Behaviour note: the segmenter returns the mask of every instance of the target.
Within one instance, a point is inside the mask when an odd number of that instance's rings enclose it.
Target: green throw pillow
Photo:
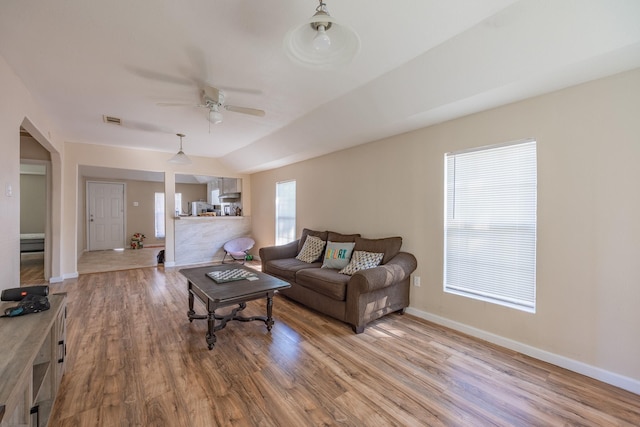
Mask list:
[[[328,240],[323,263],[322,268],[326,268],[341,269],[345,267],[349,264],[355,243],[356,242],[333,242],[329,241]]]

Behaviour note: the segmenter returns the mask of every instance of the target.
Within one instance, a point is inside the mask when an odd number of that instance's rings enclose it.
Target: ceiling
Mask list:
[[[175,133],[185,133],[184,150],[188,155],[218,158],[239,173],[249,173],[280,166],[634,68],[640,67],[640,2],[636,0],[349,0],[326,0],[329,11],[336,20],[353,28],[360,36],[362,49],[352,63],[332,71],[306,69],[291,62],[282,51],[282,41],[288,30],[312,16],[318,3],[312,0],[191,0],[187,1],[127,0],[94,1],[78,0],[3,0],[0,6],[0,53],[52,120],[56,139],[70,142],[119,146],[167,152],[167,159],[178,150],[179,140]],[[202,85],[218,86],[226,91],[227,103],[266,110],[264,118],[224,111],[222,124],[209,124],[206,110],[193,107],[166,107],[157,103],[199,104]],[[121,118],[122,126],[103,123],[103,115]]]

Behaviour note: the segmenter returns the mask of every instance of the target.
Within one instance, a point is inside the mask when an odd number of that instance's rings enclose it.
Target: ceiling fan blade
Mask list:
[[[219,89],[225,92],[231,92],[252,95],[262,95],[263,93],[261,90],[249,88],[245,88],[229,86],[218,86]]]
[[[172,75],[150,70],[139,68],[132,66],[125,66],[125,68],[134,74],[142,78],[156,81],[169,83],[182,85],[187,86],[192,86],[196,83],[191,79]]]
[[[207,106],[202,104],[182,103],[158,103],[155,105],[163,107],[193,107],[204,108],[208,108]]]
[[[221,102],[221,93],[217,88],[210,86],[205,86],[203,89],[203,98],[207,98],[215,102]],[[223,101],[225,99],[223,98],[222,98]]]
[[[263,110],[245,107],[242,107],[230,105],[225,105],[224,108],[229,111],[251,115],[263,117],[266,114]]]

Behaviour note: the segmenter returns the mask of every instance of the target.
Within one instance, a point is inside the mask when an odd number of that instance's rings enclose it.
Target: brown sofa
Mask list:
[[[417,260],[412,254],[400,251],[402,237],[393,237],[381,239],[366,239],[357,234],[346,235],[329,231],[316,231],[304,229],[300,239],[288,244],[261,248],[259,252],[263,272],[282,279],[292,284],[291,288],[279,292],[284,295],[315,310],[352,325],[353,330],[357,333],[363,332],[366,325],[370,322],[392,312],[403,312],[409,304],[410,275],[417,267]],[[307,236],[315,236],[326,242],[355,242],[354,250],[371,252],[384,254],[381,264],[376,267],[358,271],[351,276],[339,273],[339,269],[329,268],[322,268],[323,256],[315,262],[308,263],[295,258],[303,247]]]

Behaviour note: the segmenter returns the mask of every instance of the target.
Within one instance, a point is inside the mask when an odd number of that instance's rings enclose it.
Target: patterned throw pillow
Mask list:
[[[323,263],[322,268],[328,268],[341,269],[347,266],[350,260],[353,249],[355,245],[355,242],[334,242],[328,241]]]
[[[349,264],[341,270],[340,269],[339,273],[348,275],[352,275],[357,271],[376,267],[380,264],[383,258],[384,254],[382,253],[375,253],[355,250]]]
[[[309,235],[306,239],[301,251],[295,258],[299,260],[308,263],[312,263],[316,261],[320,257],[325,246],[326,242],[317,237]]]

